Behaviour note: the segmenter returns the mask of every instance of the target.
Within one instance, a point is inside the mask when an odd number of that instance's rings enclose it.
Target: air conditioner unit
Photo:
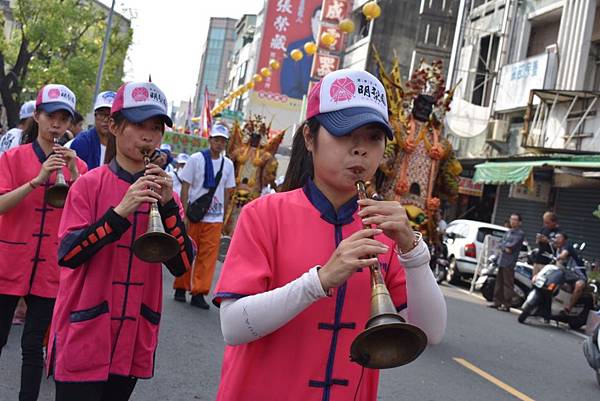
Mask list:
[[[506,142],[507,139],[507,135],[509,127],[509,122],[505,120],[491,119],[488,125],[488,128],[486,140],[489,142]]]

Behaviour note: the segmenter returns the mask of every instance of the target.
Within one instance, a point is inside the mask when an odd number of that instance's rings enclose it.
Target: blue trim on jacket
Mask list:
[[[313,387],[323,388],[322,401],[329,401],[331,396],[331,386],[336,385],[348,386],[349,382],[346,378],[334,378],[334,362],[337,349],[339,333],[340,329],[356,329],[356,322],[341,322],[346,293],[347,285],[345,282],[337,291],[335,311],[333,324],[327,323],[319,323],[319,329],[327,329],[332,330],[332,335],[325,374],[324,381],[314,380],[309,380],[308,386]],[[321,218],[329,223],[334,225],[334,239],[336,248],[343,239],[342,227],[354,221],[353,214],[358,208],[357,197],[354,197],[340,207],[337,213],[331,203],[317,187],[310,177],[303,189],[307,197],[311,203],[321,214]]]
[[[103,164],[100,160],[101,148],[100,143],[100,139],[95,127],[93,127],[76,136],[76,137],[71,144],[71,149],[75,150],[79,158],[86,162],[89,170],[98,167]]]

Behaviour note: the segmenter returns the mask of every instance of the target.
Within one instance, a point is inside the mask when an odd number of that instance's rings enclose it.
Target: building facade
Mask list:
[[[364,69],[377,75],[377,67],[372,52],[374,46],[380,54],[385,65],[390,67],[393,59],[396,55],[400,62],[400,66],[403,79],[408,79],[410,75],[418,66],[422,58],[428,63],[434,60],[442,60],[446,69],[450,58],[459,3],[459,0],[382,0],[378,1],[382,11],[381,16],[369,24],[362,12],[362,7],[368,0],[355,0],[352,16],[356,29],[349,37],[343,60],[343,68]]]
[[[256,31],[257,15],[251,14],[246,14],[236,23],[236,40],[234,44],[233,52],[227,66],[228,70],[228,81],[225,89],[224,94],[235,91],[239,87],[252,81],[252,77],[256,67],[256,45],[254,41]],[[235,115],[243,117],[243,112],[248,104],[248,92],[233,100],[229,108],[230,111],[236,112]]]
[[[219,18],[211,17],[206,42],[205,42],[198,76],[192,110],[195,116],[200,116],[204,102],[205,87],[211,96],[219,97],[223,94],[228,82],[229,72],[227,64],[232,55],[236,38],[236,33],[235,28],[237,20],[229,18]]]
[[[596,0],[462,0],[459,12],[461,28],[456,37],[450,74],[453,82],[460,82],[451,110],[446,121],[447,132],[465,169],[463,178],[466,183],[480,185],[480,193],[475,196],[463,194],[454,211],[456,215],[502,224],[513,211],[523,214],[527,239],[532,243],[542,224],[542,216],[545,211],[554,211],[572,240],[588,242],[588,256],[600,257],[600,241],[595,234],[600,224],[592,215],[600,199],[600,121],[599,107],[600,59],[600,13]]]

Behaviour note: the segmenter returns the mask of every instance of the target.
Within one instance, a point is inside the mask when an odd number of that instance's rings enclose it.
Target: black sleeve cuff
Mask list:
[[[108,222],[110,226],[119,236],[123,234],[131,225],[128,219],[125,218],[116,213],[112,207],[106,212],[105,217],[106,221]]]
[[[177,203],[173,197],[169,202],[167,202],[164,206],[160,204],[160,201],[158,204],[159,213],[163,216],[171,216],[179,213],[179,207]]]

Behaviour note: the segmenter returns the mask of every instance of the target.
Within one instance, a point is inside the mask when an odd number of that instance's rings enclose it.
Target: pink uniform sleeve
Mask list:
[[[242,209],[220,277],[215,290],[214,304],[219,305],[222,299],[232,298],[236,299],[270,290],[270,284],[272,277],[272,256],[275,240],[267,225],[269,217],[263,216],[256,203],[246,206]]]
[[[390,254],[390,259],[388,263],[389,268],[385,276],[385,281],[393,301],[398,311],[405,309],[407,305],[406,278],[404,267],[401,264],[396,253],[393,250]]]
[[[15,189],[15,181],[13,177],[13,173],[7,156],[6,152],[0,155],[0,194],[5,194]]]
[[[59,228],[59,240],[66,236],[69,232],[79,230],[88,226],[94,223],[90,208],[91,208],[87,194],[87,188],[85,180],[78,180],[70,187],[63,210]]]

